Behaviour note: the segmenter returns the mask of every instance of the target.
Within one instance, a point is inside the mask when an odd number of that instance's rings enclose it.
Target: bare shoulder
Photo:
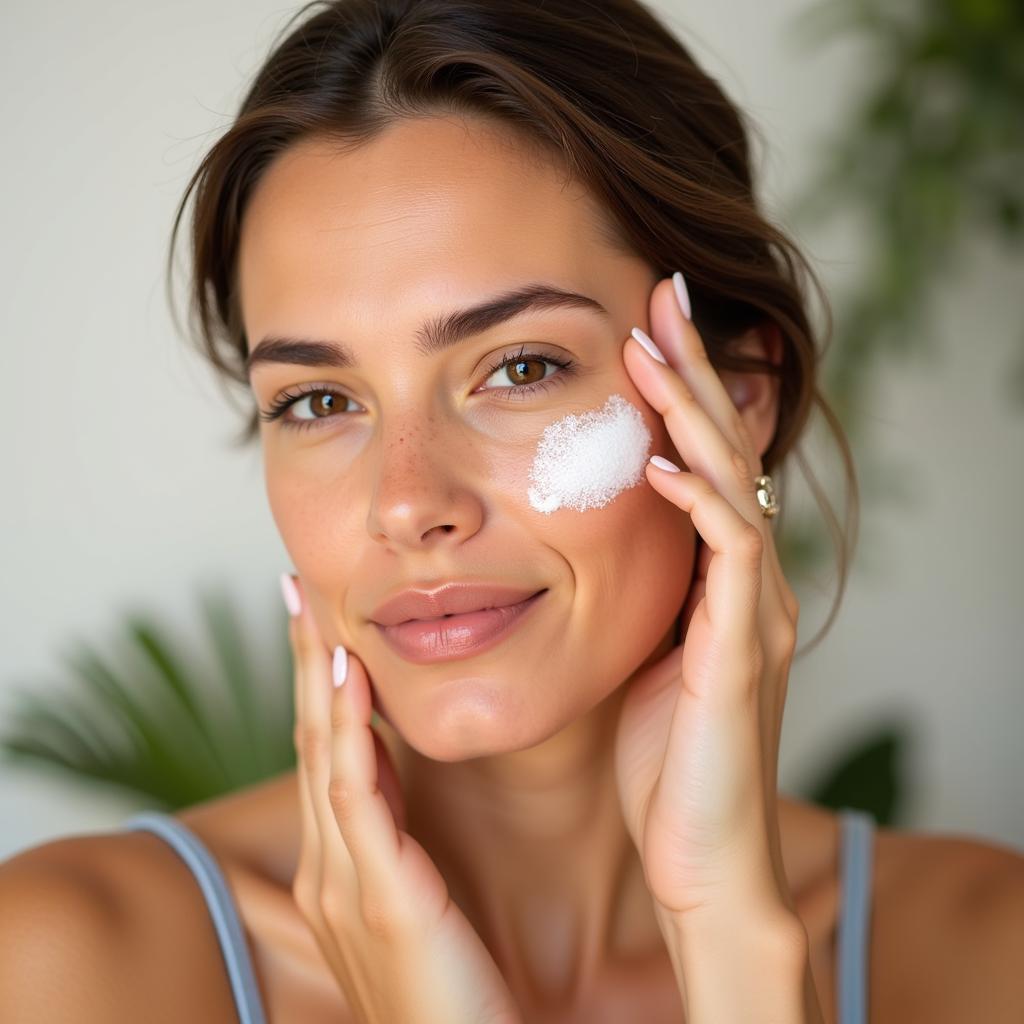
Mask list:
[[[1024,1020],[1024,854],[1008,846],[974,837],[879,829],[876,848],[877,878],[873,899],[871,946],[871,1019],[890,1020],[922,1019],[937,1023],[982,1020],[994,1024]]]
[[[173,850],[152,834],[128,831],[63,837],[19,853],[0,866],[0,1019],[115,1024],[143,1019],[155,1022],[195,1019],[233,1021],[237,1018],[215,933],[195,878]]]

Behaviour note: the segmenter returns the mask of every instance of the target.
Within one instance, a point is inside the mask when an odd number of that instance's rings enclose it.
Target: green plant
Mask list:
[[[35,763],[75,777],[127,789],[166,809],[183,808],[294,768],[292,663],[283,613],[281,631],[269,656],[256,655],[225,592],[202,592],[199,604],[214,657],[214,668],[206,670],[178,652],[193,649],[192,642],[177,643],[148,613],[132,612],[125,623],[128,648],[111,660],[84,641],[74,642],[62,656],[77,684],[63,691],[34,682],[15,694],[13,711],[0,747],[8,761]]]
[[[804,798],[814,803],[837,810],[845,808],[859,808],[871,813],[877,824],[889,827],[897,826],[903,821],[907,802],[907,774],[904,762],[910,742],[910,732],[906,721],[894,720],[873,728],[865,734],[849,740],[832,760],[817,771],[814,780],[804,787]]]
[[[821,166],[792,212],[795,219],[812,225],[837,214],[855,215],[867,234],[868,246],[848,291],[838,297],[836,325],[824,387],[849,433],[855,430],[863,404],[860,396],[875,361],[927,350],[931,346],[930,299],[942,282],[952,280],[971,240],[991,236],[1019,254],[1024,240],[1024,8],[1018,0],[923,0],[895,5],[882,0],[825,0],[800,13],[793,26],[798,47],[819,47],[830,39],[855,37],[867,48],[861,61],[865,91],[851,114],[837,119],[842,128],[825,144]],[[1021,363],[1008,375],[1010,395],[1024,405],[1024,337],[1021,333]]]

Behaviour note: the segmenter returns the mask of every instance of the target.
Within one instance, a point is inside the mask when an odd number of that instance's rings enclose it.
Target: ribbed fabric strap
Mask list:
[[[841,848],[841,868],[842,886],[837,950],[838,972],[837,999],[838,1024],[866,1024],[868,996],[868,945],[871,917],[871,899],[874,819],[868,812],[845,807],[841,812],[842,841]]]
[[[227,883],[217,863],[200,839],[177,819],[158,811],[144,811],[126,820],[121,827],[129,831],[150,831],[166,841],[180,856],[195,876],[207,904],[223,954],[241,1024],[266,1024],[265,1017],[244,933]]]
[[[867,812],[848,808],[841,811],[841,900],[837,944],[837,1024],[867,1024],[868,976],[868,940],[870,927],[874,820]],[[156,811],[147,811],[133,816],[121,824],[125,830],[149,830],[166,841],[180,856],[196,878],[207,904],[224,957],[241,1024],[267,1024],[244,934],[227,884],[215,860],[197,836],[172,816]]]

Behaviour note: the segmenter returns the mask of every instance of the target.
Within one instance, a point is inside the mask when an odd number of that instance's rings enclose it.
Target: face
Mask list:
[[[647,329],[647,302],[658,276],[649,265],[614,248],[599,235],[599,211],[586,191],[501,128],[478,121],[433,117],[400,122],[361,148],[344,151],[327,141],[304,141],[281,154],[262,176],[242,224],[239,275],[243,321],[251,355],[270,352],[269,339],[318,340],[346,350],[345,366],[285,351],[286,362],[254,359],[249,379],[262,414],[295,399],[278,417],[260,422],[265,478],[272,513],[327,644],[343,644],[367,666],[378,709],[411,747],[441,761],[529,748],[564,728],[606,698],[647,659],[671,629],[692,576],[695,536],[689,517],[652,490],[642,468],[653,452],[680,462],[660,417],[636,391],[622,362],[622,349],[633,325]],[[371,617],[380,604],[399,590],[466,580],[545,592],[490,644],[423,662],[398,652]],[[528,305],[509,318],[469,319],[458,333],[440,328],[448,314],[538,284],[584,298]]]

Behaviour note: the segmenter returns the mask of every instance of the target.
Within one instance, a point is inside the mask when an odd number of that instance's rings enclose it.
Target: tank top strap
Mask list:
[[[852,808],[844,808],[840,810],[841,836],[840,856],[841,888],[840,916],[837,943],[837,1024],[867,1024],[869,944],[871,905],[873,845],[875,822],[870,812]]]
[[[121,826],[126,831],[149,831],[166,841],[178,854],[195,876],[206,902],[224,958],[241,1024],[267,1024],[244,932],[227,882],[215,859],[196,834],[171,815],[157,811],[143,811],[127,819]]]

